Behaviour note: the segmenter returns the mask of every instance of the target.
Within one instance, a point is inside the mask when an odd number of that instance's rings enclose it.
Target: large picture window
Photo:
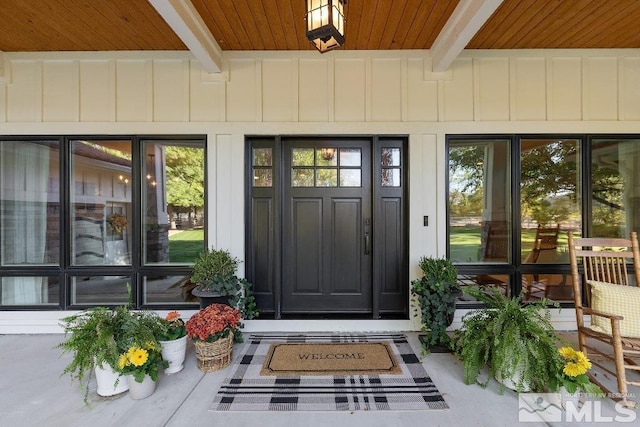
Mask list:
[[[448,255],[458,266],[463,283],[470,285],[493,286],[510,296],[522,293],[525,301],[546,297],[559,302],[573,302],[573,294],[568,263],[567,231],[572,231],[577,235],[608,237],[626,237],[640,226],[640,195],[636,194],[640,177],[640,141],[632,137],[573,135],[510,135],[497,137],[449,136],[447,144],[448,162]]]
[[[193,302],[188,291],[190,266],[205,246],[205,141],[203,137],[164,137],[144,138],[135,137],[59,137],[40,140],[12,138],[0,141],[0,158],[2,169],[0,185],[0,286],[2,290],[0,308],[30,307],[35,308],[79,308],[97,305],[115,305],[130,302],[137,308],[151,305],[158,308],[168,308]]]

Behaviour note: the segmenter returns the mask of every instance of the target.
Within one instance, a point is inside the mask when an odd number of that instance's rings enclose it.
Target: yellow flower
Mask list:
[[[588,369],[584,364],[572,362],[568,362],[565,366],[563,370],[564,374],[569,375],[567,376],[575,377],[586,373]]]
[[[139,347],[133,347],[129,349],[127,356],[129,360],[134,366],[138,367],[144,365],[148,358],[148,353],[146,350]]]
[[[574,359],[576,363],[582,366],[587,370],[591,369],[592,365],[591,363],[584,353],[580,351],[576,352],[576,358]]]
[[[145,348],[148,350],[155,350],[156,348],[156,344],[152,341],[148,341],[147,343],[146,341]]]
[[[126,354],[127,354],[128,359],[130,359],[132,358],[134,353],[138,347],[133,346],[131,347],[130,347]]]
[[[573,348],[569,347],[563,347],[558,350],[558,351],[560,355],[564,358],[569,360],[573,360],[576,354],[576,352]]]
[[[558,351],[561,356],[567,361],[563,369],[563,373],[568,376],[575,377],[584,374],[592,367],[591,363],[582,351],[577,351],[569,347],[561,347]]]
[[[129,364],[129,360],[127,354],[128,353],[125,353],[121,354],[118,360],[118,368],[121,369],[122,369]]]

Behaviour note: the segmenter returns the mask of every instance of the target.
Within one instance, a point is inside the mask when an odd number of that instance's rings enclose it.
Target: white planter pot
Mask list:
[[[512,377],[503,378],[501,374],[497,372],[496,380],[507,388],[514,391],[518,391],[517,386],[521,379],[521,372],[516,372]],[[523,383],[523,389],[519,391],[525,393],[531,391],[530,384],[526,382]]]
[[[183,363],[185,359],[187,340],[186,334],[184,337],[169,341],[159,341],[162,348],[162,358],[169,363],[169,367],[163,371],[167,374],[177,373],[183,369]]]
[[[148,397],[152,395],[155,391],[157,382],[152,380],[149,375],[145,375],[143,382],[140,383],[136,381],[134,375],[127,375],[127,380],[129,387],[129,393],[130,397],[134,400],[140,400]]]
[[[97,394],[101,396],[111,396],[125,392],[129,389],[129,387],[126,378],[116,372],[107,364],[105,368],[103,365],[95,366],[95,373],[97,385]]]

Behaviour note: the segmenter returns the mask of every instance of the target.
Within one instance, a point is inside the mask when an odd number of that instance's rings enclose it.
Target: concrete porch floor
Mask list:
[[[386,426],[518,426],[518,394],[507,389],[500,395],[498,384],[493,380],[486,389],[476,385],[465,385],[462,380],[462,364],[453,354],[431,354],[423,358],[423,364],[449,406],[449,410],[414,411],[334,412],[210,412],[208,408],[222,382],[234,369],[232,365],[219,372],[205,374],[197,369],[194,348],[189,343],[184,371],[170,375],[161,374],[156,392],[147,399],[134,401],[126,393],[113,397],[100,397],[95,392],[95,382],[90,389],[90,406],[85,406],[77,383],[71,383],[68,376],[59,376],[71,357],[54,348],[65,337],[60,334],[45,335],[0,335],[0,424],[4,426],[89,426],[93,427],[112,426],[276,426]],[[590,419],[598,425],[621,425],[613,419],[618,413],[612,400],[602,399],[600,412]],[[580,422],[565,422],[561,423],[521,423],[527,426],[588,425],[589,417]],[[417,334],[410,331],[407,335],[416,354],[421,355]],[[243,344],[235,344],[234,361],[241,352]],[[640,425],[639,418],[630,425]]]

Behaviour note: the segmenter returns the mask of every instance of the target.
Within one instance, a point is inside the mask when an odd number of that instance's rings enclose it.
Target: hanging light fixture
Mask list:
[[[306,22],[306,37],[316,49],[323,53],[339,47],[343,45],[345,41],[344,32],[345,25],[344,12],[344,6],[348,0],[306,0],[307,7]]]
[[[321,149],[321,155],[324,160],[328,161],[332,160],[335,156],[335,148],[328,148],[324,147],[322,148]]]

